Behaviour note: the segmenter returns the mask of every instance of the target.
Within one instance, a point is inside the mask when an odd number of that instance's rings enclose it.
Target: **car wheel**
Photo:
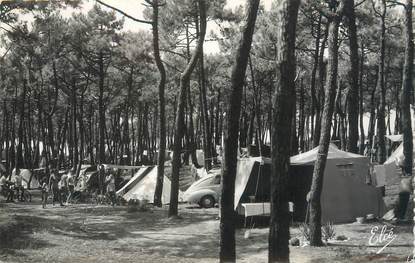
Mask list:
[[[205,195],[207,196],[203,196],[200,201],[200,206],[204,208],[211,208],[213,207],[215,203],[215,199],[211,196],[209,195]]]

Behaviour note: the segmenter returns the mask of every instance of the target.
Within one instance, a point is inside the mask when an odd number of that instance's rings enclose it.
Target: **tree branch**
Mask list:
[[[391,5],[388,5],[388,7],[391,7],[399,5],[404,7],[405,9],[406,7],[406,5],[405,4],[400,2],[396,0],[387,0],[386,2]]]
[[[152,25],[151,24],[154,22],[145,20],[138,19],[132,16],[117,8],[112,6],[105,3],[100,0],[97,0],[95,1],[106,7],[115,11],[132,20],[136,22],[148,24]]]

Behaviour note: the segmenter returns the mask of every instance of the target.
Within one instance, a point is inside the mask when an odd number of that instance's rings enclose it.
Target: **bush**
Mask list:
[[[333,224],[330,222],[328,222],[322,226],[322,236],[325,241],[330,240],[328,239],[332,239],[336,236]]]
[[[300,226],[300,230],[302,238],[307,241],[310,241],[310,229],[307,223],[301,223]]]
[[[139,211],[140,207],[140,200],[136,199],[131,199],[128,201],[128,205],[127,212],[135,212]]]
[[[321,229],[322,231],[322,238],[326,241],[335,237],[335,230],[333,225],[331,222],[327,222],[329,223],[324,224]],[[306,241],[310,241],[310,237],[311,233],[310,232],[310,228],[308,224],[306,223],[301,223],[300,226],[300,230],[302,238]]]

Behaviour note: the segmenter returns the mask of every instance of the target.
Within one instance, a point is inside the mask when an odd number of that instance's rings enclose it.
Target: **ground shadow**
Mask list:
[[[14,216],[9,222],[0,225],[0,255],[5,255],[26,256],[22,252],[17,250],[30,249],[34,250],[48,247],[52,247],[55,245],[48,242],[34,237],[33,234],[35,230],[26,218],[23,218],[19,216]]]

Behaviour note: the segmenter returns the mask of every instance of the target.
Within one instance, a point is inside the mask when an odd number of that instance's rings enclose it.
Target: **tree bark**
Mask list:
[[[381,0],[381,6],[380,17],[381,23],[380,42],[379,63],[378,74],[377,89],[380,93],[380,99],[379,110],[377,116],[377,129],[378,149],[378,153],[377,158],[379,163],[382,164],[386,161],[386,150],[385,137],[386,133],[385,116],[386,99],[385,74],[385,41],[386,28],[385,24],[386,16],[386,0]]]
[[[157,179],[155,191],[154,196],[154,205],[160,207],[162,206],[162,199],[161,201],[162,194],[164,174],[164,168],[166,145],[166,128],[165,105],[165,92],[166,72],[160,56],[159,42],[158,21],[158,10],[159,6],[158,0],[153,0],[153,19],[152,23],[153,39],[153,48],[154,56],[158,70],[160,75],[160,79],[158,84],[159,108],[159,114],[160,136],[158,156],[158,164]]]
[[[99,164],[101,164],[105,162],[105,125],[106,127],[105,120],[105,116],[104,95],[104,77],[105,79],[104,70],[103,54],[102,51],[99,54],[99,103],[98,107],[99,113],[98,111],[99,119],[98,121],[99,125],[99,152],[98,156]]]
[[[364,117],[363,100],[363,79],[364,59],[364,50],[363,41],[361,44],[360,69],[360,71],[359,72],[360,76],[359,79],[360,79],[359,84],[359,116],[360,120],[359,124],[360,134],[360,141],[359,154],[362,155],[364,154],[365,140],[364,126],[363,121]]]
[[[236,262],[235,243],[235,218],[234,203],[235,183],[237,163],[239,120],[241,108],[241,102],[245,76],[252,42],[252,37],[254,32],[259,4],[260,0],[250,0],[248,2],[246,23],[242,31],[242,37],[236,53],[235,62],[232,69],[231,80],[231,94],[227,114],[227,131],[225,135],[225,155],[222,174],[222,187],[220,209],[221,213],[220,224],[220,252],[219,256],[220,262]]]
[[[318,61],[319,72],[318,81],[319,79],[318,101],[317,100],[318,107],[316,113],[315,120],[315,124],[313,134],[314,135],[313,140],[313,147],[317,147],[319,143],[321,132],[321,125],[322,111],[324,100],[324,85],[325,61],[324,62],[325,47],[327,42],[328,36],[329,25],[328,22],[325,31],[324,37],[321,44],[319,58],[318,57],[319,63]]]
[[[413,157],[413,144],[412,135],[411,114],[410,109],[411,95],[413,88],[413,67],[414,51],[413,42],[412,19],[412,0],[406,0],[405,13],[405,59],[403,73],[403,77],[401,98],[402,116],[403,139],[404,169],[405,175],[410,176],[412,175]]]
[[[358,122],[359,112],[359,61],[358,48],[357,35],[357,31],[355,19],[355,13],[354,0],[347,0],[345,3],[345,17],[347,18],[347,22],[349,34],[350,57],[351,67],[350,71],[351,75],[350,88],[347,95],[348,102],[347,107],[349,129],[348,130],[347,147],[347,151],[357,153],[358,149],[357,143],[359,138]]]
[[[196,65],[198,58],[203,54],[201,54],[206,32],[206,5],[205,0],[200,0],[198,1],[200,16],[200,29],[198,42],[191,59],[180,77],[180,88],[175,124],[175,130],[173,150],[172,173],[170,203],[168,214],[169,217],[173,217],[178,215],[178,202],[179,180],[180,161],[182,144],[182,139],[185,127],[184,122],[184,109],[186,98],[186,92],[190,81],[190,77]]]
[[[293,119],[295,119],[295,98],[296,94],[295,87],[296,61],[295,51],[296,29],[300,0],[286,0],[279,2],[278,16],[279,26],[278,36],[276,85],[274,89],[272,108],[272,124],[271,139],[272,155],[271,178],[271,208],[269,238],[269,262],[289,262],[289,248],[288,244],[290,233],[289,235],[290,218],[288,205],[289,197],[288,185],[289,183],[289,176],[290,156],[292,144],[290,138],[294,136],[292,127]]]
[[[322,119],[322,127],[319,145],[317,158],[315,162],[311,187],[310,194],[310,245],[314,246],[318,246],[322,245],[321,236],[321,196],[323,184],[323,180],[329,145],[330,140],[331,124],[334,108],[334,104],[336,92],[338,72],[338,31],[340,22],[343,14],[344,2],[347,0],[342,0],[338,6],[329,17],[330,21],[328,37],[328,62],[327,71],[326,90],[323,114]]]
[[[413,0],[407,0],[404,8],[405,14],[405,59],[403,71],[402,89],[401,98],[401,109],[402,119],[401,117],[403,136],[403,151],[404,157],[403,170],[404,176],[412,177],[413,159],[413,137],[412,132],[410,104],[411,102],[411,93],[413,90],[413,63],[414,57],[413,34],[412,12],[413,8]],[[398,214],[398,219],[404,219],[406,213],[406,209],[408,205],[409,199],[411,193],[401,189],[399,195],[398,204],[397,208],[402,210]],[[405,183],[405,179],[402,179],[401,185]]]
[[[212,151],[213,147],[212,142],[212,135],[211,131],[210,118],[208,110],[206,83],[204,65],[204,60],[203,55],[200,58],[199,66],[200,74],[200,93],[202,110],[203,114],[202,113],[203,119],[204,137],[206,137],[204,141],[205,145],[204,144],[205,163],[205,167],[208,172],[212,168],[212,158],[213,156]]]

